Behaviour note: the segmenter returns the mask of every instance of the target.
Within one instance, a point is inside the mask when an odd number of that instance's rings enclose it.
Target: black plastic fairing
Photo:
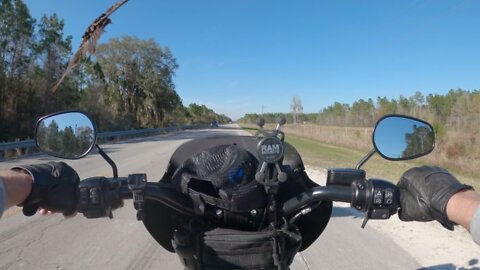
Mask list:
[[[257,137],[249,136],[224,136],[192,140],[185,143],[178,148],[172,156],[166,171],[160,182],[171,183],[171,179],[173,175],[178,168],[186,160],[194,154],[216,146],[228,144],[234,144],[250,152],[258,161],[257,147],[259,140]],[[145,204],[145,216],[144,223],[147,229],[156,240],[166,249],[173,252],[173,248],[170,240],[174,231],[180,224],[185,223],[190,219],[188,216],[177,213],[157,202],[147,200]],[[288,180],[281,184],[277,196],[278,205],[299,194],[319,185],[309,179],[305,171],[304,166],[300,156],[294,147],[285,142],[285,154],[283,162],[283,170],[288,174]],[[323,202],[309,214],[298,219],[295,223],[301,232],[303,240],[301,250],[305,249],[314,242],[323,231],[327,224],[330,218],[332,210],[332,202]],[[294,215],[287,217],[290,218]]]

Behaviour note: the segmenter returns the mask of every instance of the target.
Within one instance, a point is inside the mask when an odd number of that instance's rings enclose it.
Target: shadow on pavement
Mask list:
[[[468,262],[468,266],[464,267],[459,267],[452,264],[447,264],[437,265],[428,267],[424,267],[416,270],[480,270],[479,260],[477,259],[472,259]]]
[[[336,217],[348,217],[359,218],[363,218],[364,214],[361,212],[349,207],[338,207],[334,206],[333,208],[331,217],[333,218]]]
[[[197,139],[202,138],[216,137],[231,136],[246,136],[244,135],[239,135],[231,131],[237,131],[241,128],[221,127],[220,128],[210,129],[205,129],[185,130],[162,134],[150,136],[151,137],[144,137],[125,140],[126,141],[109,142],[105,144],[130,144],[146,142],[151,141],[151,142],[160,141],[183,140]]]

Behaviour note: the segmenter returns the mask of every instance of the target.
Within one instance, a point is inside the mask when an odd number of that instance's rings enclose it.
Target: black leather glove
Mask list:
[[[27,216],[31,216],[35,214],[40,207],[54,212],[60,212],[66,215],[70,215],[76,212],[77,196],[77,191],[79,182],[79,178],[75,170],[63,162],[49,162],[49,163],[33,165],[28,165],[12,168],[14,170],[23,170],[27,172],[31,175],[33,180],[31,193],[24,202],[18,205],[23,207],[23,213]]]
[[[463,190],[474,189],[470,186],[462,184],[452,175],[446,170],[438,167],[424,166],[422,167],[416,167],[409,170],[404,173],[397,185],[400,190],[400,205],[399,216],[402,221],[429,221],[436,220],[449,230],[453,230],[454,223],[447,219],[446,208],[448,200],[456,193]]]

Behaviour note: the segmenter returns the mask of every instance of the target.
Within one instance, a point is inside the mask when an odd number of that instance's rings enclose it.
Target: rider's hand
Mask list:
[[[49,163],[34,165],[27,165],[13,168],[13,170],[22,170],[30,174],[33,180],[32,191],[25,201],[18,205],[23,207],[23,213],[27,216],[34,215],[40,207],[53,212],[60,212],[67,216],[75,213],[77,201],[77,191],[79,182],[79,178],[74,169],[62,162],[49,162]]]
[[[397,185],[400,190],[400,205],[399,216],[402,221],[429,221],[436,220],[446,228],[452,230],[455,224],[448,219],[446,212],[447,202],[454,194],[463,190],[474,189],[470,186],[462,184],[452,175],[448,171],[438,167],[423,166],[410,169],[404,173]]]

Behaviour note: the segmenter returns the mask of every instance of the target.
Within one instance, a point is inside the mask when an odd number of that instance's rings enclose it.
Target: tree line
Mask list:
[[[220,122],[231,121],[227,116],[218,114],[204,105],[194,104],[185,107],[176,90],[173,78],[178,67],[175,57],[169,48],[161,46],[152,39],[142,40],[133,36],[114,38],[98,46],[95,57],[85,59],[77,66],[55,92],[51,90],[64,71],[72,54],[72,37],[64,34],[64,21],[55,14],[42,16],[38,22],[30,15],[27,5],[21,0],[0,0],[0,141],[7,141],[32,137],[34,123],[40,116],[57,111],[71,109],[81,109],[93,117],[101,131],[159,127],[173,125],[206,123],[216,120]]]
[[[477,135],[480,129],[480,90],[453,89],[444,94],[431,94],[425,95],[418,91],[412,96],[389,99],[385,97],[377,97],[376,101],[360,99],[350,104],[337,102],[323,109],[318,113],[301,114],[297,115],[300,123],[317,124],[321,128],[326,126],[343,127],[364,127],[371,128],[379,118],[386,114],[403,114],[423,119],[431,123],[434,128],[436,136],[436,148],[432,162],[441,166],[450,166],[462,169],[467,172],[477,172],[480,165],[480,146]],[[258,117],[263,117],[266,123],[274,123],[279,116],[285,116],[288,123],[294,123],[293,112],[285,114],[280,113],[252,114],[247,114],[238,121],[253,124]]]
[[[418,91],[412,97],[406,97],[402,95],[398,98],[389,99],[385,97],[378,97],[375,101],[370,98],[366,100],[360,99],[350,104],[337,102],[319,111],[319,113],[301,113],[297,115],[300,123],[304,122],[330,126],[372,127],[379,118],[386,114],[403,114],[425,119],[433,124],[437,132],[442,133],[446,128],[471,130],[480,128],[480,120],[478,116],[480,112],[480,90],[475,90],[451,89],[446,95],[432,94],[425,95]],[[290,113],[266,113],[261,115],[253,113],[245,114],[239,121],[245,123],[254,123],[258,117],[263,117],[267,123],[275,123],[276,119],[280,116],[286,117],[288,123],[294,123],[294,112]]]

